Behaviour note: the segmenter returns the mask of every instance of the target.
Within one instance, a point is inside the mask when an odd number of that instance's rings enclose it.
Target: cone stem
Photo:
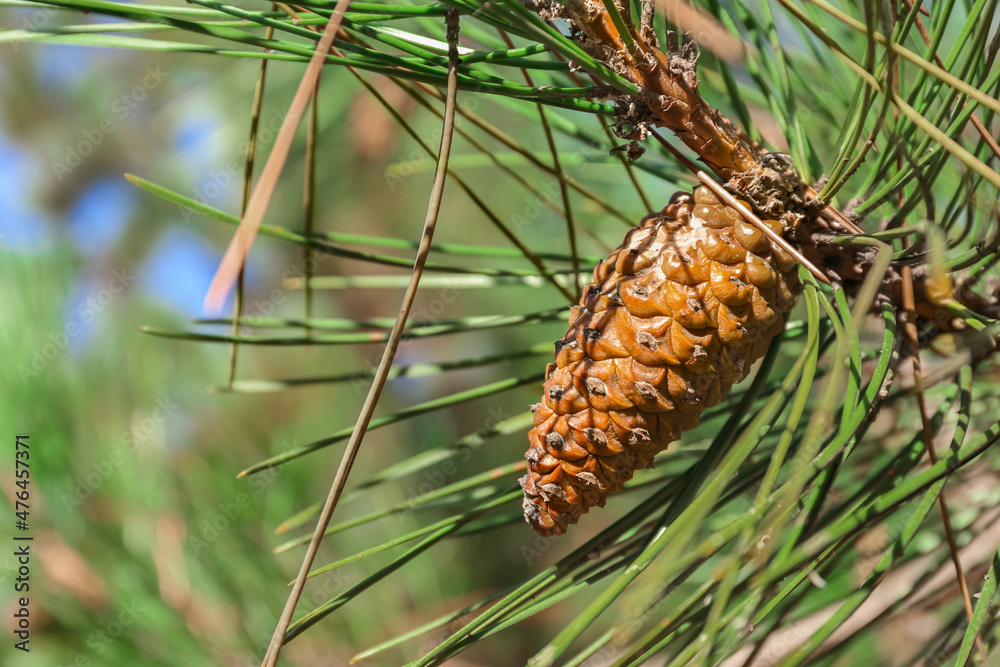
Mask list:
[[[758,172],[762,168],[753,150],[741,137],[732,123],[704,101],[698,92],[695,71],[696,53],[686,50],[667,56],[620,18],[617,23],[600,0],[568,0],[565,4],[574,22],[594,40],[612,51],[616,56],[608,62],[618,73],[648,92],[644,101],[661,124],[671,130],[723,180],[745,172]],[[623,36],[618,23],[627,31]]]

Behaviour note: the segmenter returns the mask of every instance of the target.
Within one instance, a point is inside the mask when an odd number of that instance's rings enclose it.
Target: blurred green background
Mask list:
[[[184,54],[0,43],[0,334],[2,338],[4,455],[13,462],[15,433],[31,435],[32,652],[25,656],[3,641],[0,663],[22,665],[257,665],[301,558],[299,549],[277,556],[271,550],[290,536],[273,534],[279,522],[324,497],[341,452],[340,444],[262,475],[237,480],[236,472],[272,454],[322,438],[353,423],[370,380],[268,393],[210,392],[226,383],[230,348],[155,338],[139,331],[142,324],[177,330],[189,328],[232,231],[131,186],[122,175],[129,172],[236,215],[257,61]],[[336,613],[282,654],[289,665],[344,665],[357,651],[510,584],[587,539],[590,529],[553,543],[516,524],[493,533],[450,541],[364,594],[347,613]],[[317,228],[415,239],[419,237],[433,165],[344,70],[326,68],[321,89]],[[370,432],[352,478],[361,481],[390,463],[519,413],[537,399],[538,382]],[[296,378],[370,369],[378,361],[379,345],[240,348],[237,378]],[[255,245],[247,270],[246,314],[302,317],[303,296],[282,281],[302,275],[302,250],[265,238]],[[552,287],[511,286],[498,290],[428,290],[415,306],[416,320],[539,311],[563,304]],[[565,222],[474,157],[462,172],[505,220],[527,220],[521,235],[534,248],[565,250]],[[404,343],[396,360],[405,364],[515,351],[562,337],[564,321]],[[390,381],[378,414],[487,383],[540,372],[550,355],[546,353],[456,372]],[[493,439],[452,468],[437,468],[378,488],[377,503],[386,507],[478,471],[522,459],[523,432]],[[568,609],[531,618],[523,632],[489,640],[452,664],[521,664],[574,612]],[[402,290],[317,291],[316,315],[357,319],[395,316]],[[436,241],[507,245],[453,186],[447,192]],[[301,64],[271,62],[262,114],[258,172],[302,73]],[[404,514],[326,539],[317,565],[346,556],[424,523]],[[302,127],[267,222],[302,228]],[[371,558],[312,583],[299,608],[309,610],[378,568]],[[608,196],[631,187],[620,164],[588,163],[584,153],[573,175]],[[583,253],[600,255],[618,243],[627,227],[585,207],[578,215],[600,241],[581,239]],[[538,127],[470,96],[465,101],[542,153],[545,141]],[[6,28],[56,26],[69,19],[50,9],[0,8],[0,21]],[[438,120],[386,87],[385,93],[426,137],[437,137]],[[332,275],[407,273],[332,257],[320,263],[318,273]],[[10,625],[16,560],[4,546],[0,574],[5,624]],[[3,474],[4,540],[13,532],[13,475]],[[372,496],[346,501],[337,512],[340,520],[372,510]],[[418,648],[412,645],[371,664],[400,664]],[[595,532],[613,519],[599,514],[589,523]],[[658,199],[666,196],[660,180],[650,190]],[[538,186],[556,198],[555,180]],[[632,194],[635,220],[646,212]]]

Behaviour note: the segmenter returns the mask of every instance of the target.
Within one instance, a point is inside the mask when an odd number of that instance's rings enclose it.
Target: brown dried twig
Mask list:
[[[274,667],[313,562],[344,488],[393,363],[419,284],[429,252],[436,225],[446,179],[454,127],[457,91],[458,52],[457,48],[459,21],[457,10],[449,9],[446,15],[448,27],[449,57],[446,102],[438,159],[420,243],[409,282],[395,324],[391,332],[371,386],[344,453],[287,602],[273,634],[262,667]]]

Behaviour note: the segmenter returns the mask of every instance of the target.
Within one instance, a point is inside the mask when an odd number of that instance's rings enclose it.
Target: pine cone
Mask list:
[[[702,185],[692,194],[676,193],[667,207],[627,234],[621,247],[595,268],[593,281],[570,316],[570,330],[556,345],[556,363],[549,365],[542,401],[533,407],[535,428],[529,432],[529,471],[521,480],[526,519],[540,535],[561,534],[593,506],[603,506],[608,494],[620,491],[636,469],[652,466],[654,456],[699,423],[701,412],[720,401],[735,383],[743,380],[783,327],[783,315],[793,307],[800,287],[794,258],[772,244],[765,234],[743,220],[735,209],[721,202]],[[765,221],[775,232],[782,233],[781,222]]]

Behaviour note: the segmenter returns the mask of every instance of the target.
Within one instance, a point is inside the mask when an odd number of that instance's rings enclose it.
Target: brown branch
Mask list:
[[[446,178],[453,134],[457,92],[457,71],[459,62],[457,49],[459,21],[457,10],[449,9],[446,15],[448,27],[449,57],[446,103],[438,159],[420,243],[408,285],[395,323],[387,343],[364,404],[344,453],[287,602],[271,639],[262,667],[274,667],[313,562],[344,488],[392,366],[423,272],[438,218]]]
[[[643,100],[659,123],[671,130],[688,146],[721,178],[730,179],[746,172],[759,173],[762,168],[753,150],[740,136],[733,124],[704,101],[697,90],[698,84],[695,73],[695,55],[692,48],[668,56],[631,27],[629,32],[641,60],[633,56],[604,6],[594,0],[569,0],[566,5],[569,16],[605,54],[609,67],[644,90]]]

